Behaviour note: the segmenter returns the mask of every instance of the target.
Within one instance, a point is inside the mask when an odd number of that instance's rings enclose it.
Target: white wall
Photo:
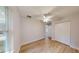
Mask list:
[[[52,21],[51,30],[51,35],[53,41],[55,38],[55,25],[54,21]]]
[[[44,38],[45,30],[44,23],[39,20],[35,19],[23,19],[22,22],[22,35],[23,33],[22,38],[22,44],[25,44],[33,42],[38,40]]]
[[[18,11],[16,7],[8,7],[8,13],[9,19],[8,17],[9,21],[9,40],[10,44],[9,42],[10,48],[10,50],[14,52],[18,52],[20,47],[21,41],[21,18]]]
[[[75,48],[78,48],[79,50],[79,15],[78,17],[74,17],[74,19],[72,16],[71,21],[72,19],[71,28],[71,44],[72,42],[71,46]]]

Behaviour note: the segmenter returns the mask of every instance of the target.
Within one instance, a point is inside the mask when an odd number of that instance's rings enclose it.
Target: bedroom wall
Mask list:
[[[22,44],[25,44],[33,42],[41,39],[44,38],[45,34],[45,32],[44,23],[42,21],[35,19],[30,19],[26,18],[22,20],[22,35],[23,33],[22,38]]]
[[[71,20],[72,20],[71,27],[71,44],[72,42],[71,46],[74,48],[78,48],[79,50],[79,16],[75,16],[77,17],[72,17]]]
[[[55,23],[56,22],[52,21],[51,30],[51,34],[52,40],[55,40]]]

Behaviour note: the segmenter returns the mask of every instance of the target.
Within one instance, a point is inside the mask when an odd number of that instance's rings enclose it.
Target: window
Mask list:
[[[7,20],[6,7],[0,7],[0,52],[6,52],[7,50],[7,37],[8,35],[7,36],[8,32],[8,28],[7,23],[8,25]]]

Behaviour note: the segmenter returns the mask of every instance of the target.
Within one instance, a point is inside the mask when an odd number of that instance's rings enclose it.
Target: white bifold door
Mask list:
[[[70,39],[70,22],[61,22],[63,23],[59,23],[55,24],[55,38],[56,40],[66,44],[69,45],[70,45],[71,40]]]

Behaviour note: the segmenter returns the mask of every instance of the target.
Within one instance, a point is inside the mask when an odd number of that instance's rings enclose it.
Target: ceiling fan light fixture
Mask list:
[[[43,18],[43,22],[47,22],[46,23],[50,21],[51,19],[50,20],[51,16],[45,16],[44,14]]]

